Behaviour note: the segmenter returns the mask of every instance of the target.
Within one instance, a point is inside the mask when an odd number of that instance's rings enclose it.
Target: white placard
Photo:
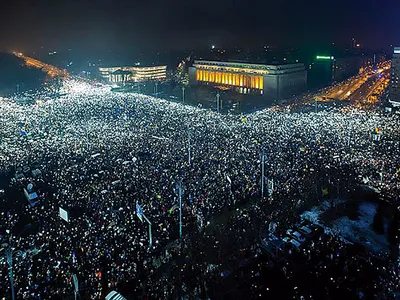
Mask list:
[[[61,218],[67,222],[69,222],[69,216],[67,211],[60,207],[59,208],[59,214]]]

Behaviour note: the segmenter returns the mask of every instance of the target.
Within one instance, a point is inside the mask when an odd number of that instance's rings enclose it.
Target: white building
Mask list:
[[[307,73],[303,63],[272,65],[254,64],[234,62],[204,61],[196,60],[191,68],[189,68],[189,83],[192,85],[198,85],[200,84],[218,86],[226,86],[234,89],[242,93],[260,94],[274,97],[278,99],[289,97],[306,89],[307,83]]]
[[[166,76],[166,72],[167,66],[157,66],[147,67],[135,66],[133,67],[119,67],[99,68],[100,75],[104,78],[111,82],[115,83],[132,82],[136,82],[154,80],[165,80]]]

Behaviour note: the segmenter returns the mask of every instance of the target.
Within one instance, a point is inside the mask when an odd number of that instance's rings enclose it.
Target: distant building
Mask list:
[[[389,102],[393,104],[395,106],[400,106],[400,86],[399,82],[400,72],[400,47],[394,47],[393,57],[392,59],[390,73],[389,97]]]
[[[376,65],[383,62],[387,60],[386,55],[382,53],[378,53],[373,55],[373,64]]]
[[[308,82],[309,88],[317,88],[329,85],[334,82],[335,59],[333,56],[323,55],[317,55],[314,60],[308,67]]]
[[[145,67],[135,66],[133,67],[119,67],[99,68],[100,75],[105,79],[113,83],[136,82],[154,80],[164,80],[166,77],[166,72],[167,66],[159,66]]]
[[[362,69],[373,65],[372,57],[356,55],[357,56],[346,56],[337,58],[334,62],[334,72],[333,77],[335,82],[343,81],[349,78],[358,74]]]
[[[236,62],[226,62],[199,60],[195,60],[193,66],[189,68],[189,85],[201,85],[222,86],[234,89],[240,93],[249,94],[259,94],[274,97],[278,99],[289,97],[306,89],[307,78],[307,74],[303,63],[276,65],[255,64]]]
[[[374,58],[369,56],[361,55],[351,55],[339,57],[336,57],[328,55],[317,55],[312,63],[308,67],[308,83],[310,88],[317,88],[330,85],[336,82],[343,81],[357,74],[364,69],[374,64]]]
[[[109,78],[107,79],[111,82],[117,83],[130,81],[132,77],[132,73],[133,72],[129,71],[118,69],[118,70],[111,72],[107,72],[105,78]]]

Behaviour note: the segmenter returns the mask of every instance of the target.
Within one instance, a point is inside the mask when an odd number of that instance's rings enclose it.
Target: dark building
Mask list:
[[[334,68],[333,77],[335,82],[339,82],[347,79],[350,77],[357,75],[361,71],[359,70],[373,64],[372,63],[372,58],[368,57],[358,56],[347,56],[343,57],[340,57],[334,60]]]
[[[360,55],[347,55],[339,57],[336,57],[328,55],[319,55],[315,57],[314,61],[309,64],[308,69],[308,85],[310,89],[319,88],[330,85],[335,82],[343,81],[351,77],[356,75],[365,68],[374,64],[374,60],[372,56]]]
[[[390,72],[390,76],[389,97],[389,102],[393,104],[395,106],[400,106],[400,86],[399,82],[400,70],[400,47],[395,47],[394,50],[393,55]]]
[[[335,63],[334,65],[335,60],[333,56],[327,56],[317,55],[314,61],[309,64],[308,69],[308,84],[309,88],[318,88],[326,86],[332,84],[334,81],[334,71]]]
[[[385,54],[381,53],[378,53],[373,55],[373,64],[376,65],[383,62],[387,59]]]

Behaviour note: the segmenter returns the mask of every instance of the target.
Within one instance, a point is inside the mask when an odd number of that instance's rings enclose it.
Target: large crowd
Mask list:
[[[152,298],[168,298],[176,294],[173,277],[159,276],[160,268],[154,259],[185,251],[181,248],[167,251],[166,247],[179,237],[179,204],[176,185],[181,180],[184,188],[182,208],[183,240],[198,234],[198,242],[207,238],[207,226],[212,226],[214,217],[260,196],[260,154],[265,154],[265,177],[274,181],[273,202],[274,211],[264,212],[254,203],[248,218],[256,215],[275,220],[282,228],[296,218],[293,212],[322,187],[329,185],[346,190],[351,182],[368,182],[394,203],[400,199],[400,117],[395,114],[387,114],[378,110],[364,111],[349,107],[320,107],[318,112],[291,111],[289,107],[273,107],[243,116],[219,113],[133,93],[113,93],[105,86],[70,80],[64,83],[64,95],[57,99],[45,99],[32,105],[19,105],[11,101],[0,101],[0,173],[13,174],[20,165],[39,166],[43,176],[10,183],[10,188],[22,189],[28,183],[32,183],[40,198],[38,205],[31,207],[26,200],[0,213],[0,227],[7,229],[14,228],[24,214],[31,216],[37,226],[34,234],[7,234],[8,243],[19,249],[41,248],[40,254],[28,256],[29,264],[20,262],[14,266],[16,295],[20,299],[56,299],[73,295],[72,274],[76,274],[84,288],[79,292],[84,299],[99,299],[123,282],[129,282],[132,292]],[[179,280],[198,294],[211,292],[203,285],[190,282],[205,282],[209,268],[205,253],[196,253],[196,264],[186,264]],[[235,216],[236,223],[219,230],[255,230],[263,224],[253,223],[246,228],[247,217]],[[136,214],[136,202],[142,207],[144,214],[152,224],[152,244],[150,248],[148,223],[140,221]],[[6,263],[0,272],[0,290],[9,294]],[[71,213],[69,223],[62,220],[59,215],[59,206]],[[383,138],[374,142],[371,135],[378,132]],[[243,235],[232,233],[231,237],[241,241]]]

